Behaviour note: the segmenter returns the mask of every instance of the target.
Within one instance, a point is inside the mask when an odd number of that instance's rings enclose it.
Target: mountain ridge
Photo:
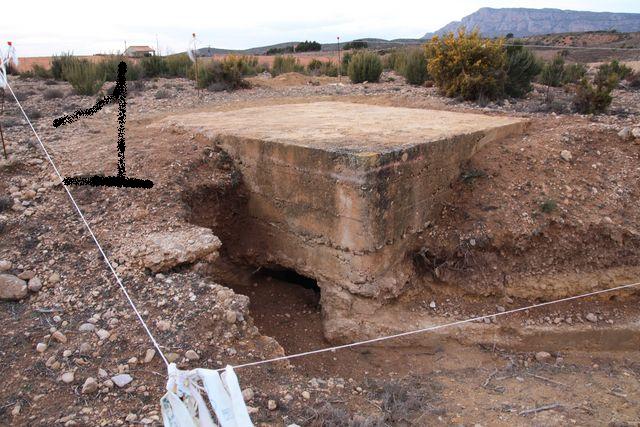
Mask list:
[[[510,33],[517,37],[523,37],[543,34],[615,30],[619,32],[629,32],[640,31],[640,13],[597,12],[568,10],[549,8],[538,9],[532,8],[496,8],[484,7],[471,14],[464,17],[459,21],[453,21],[436,31],[427,33],[421,39],[426,39],[436,35],[443,35],[464,26],[468,29],[478,29],[483,36],[491,37],[504,36]]]

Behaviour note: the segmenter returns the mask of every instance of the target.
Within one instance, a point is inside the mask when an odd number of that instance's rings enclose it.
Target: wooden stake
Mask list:
[[[195,62],[195,78],[197,94],[200,99],[201,95],[201,94],[198,82],[198,73],[199,75],[198,66],[197,46],[196,43],[196,34],[192,33],[193,38],[193,42],[194,52],[193,51]]]
[[[337,37],[338,58],[338,65],[337,63],[338,69],[338,74],[339,82],[341,82],[341,60],[340,41],[340,37]]]
[[[2,122],[0,119],[0,138],[2,142],[3,151],[5,160],[9,159],[8,158],[5,145],[2,128]],[[5,99],[5,92],[4,87],[2,90],[1,88],[2,98],[0,112],[0,118],[3,116]]]

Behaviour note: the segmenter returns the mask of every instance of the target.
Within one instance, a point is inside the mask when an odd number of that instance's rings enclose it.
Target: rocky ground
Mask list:
[[[433,88],[407,86],[399,75],[385,74],[382,83],[356,85],[292,74],[276,78],[254,77],[251,89],[232,92],[196,92],[188,80],[159,80],[130,85],[127,114],[127,174],[155,181],[152,190],[76,187],[71,191],[168,358],[184,368],[219,367],[328,346],[322,337],[320,311],[313,291],[291,285],[249,267],[211,268],[224,262],[224,233],[213,233],[193,220],[193,196],[204,190],[213,192],[223,207],[234,180],[233,170],[210,142],[192,135],[146,128],[153,121],[175,111],[215,109],[327,99],[527,117],[533,121],[528,134],[487,147],[474,158],[454,187],[455,196],[443,209],[443,217],[425,236],[425,284],[428,298],[414,301],[418,307],[452,318],[503,311],[540,294],[550,298],[576,292],[589,274],[594,275],[590,287],[603,283],[601,272],[609,274],[608,286],[639,278],[640,92],[619,90],[609,115],[589,117],[571,114],[569,93],[554,89],[552,103],[540,86],[527,99],[480,105],[441,98]],[[18,425],[152,425],[160,423],[158,399],[164,393],[166,369],[131,310],[14,103],[8,101],[2,120],[10,160],[0,162],[0,352],[4,385],[0,392],[0,423]],[[397,341],[386,347],[364,347],[237,371],[254,423],[268,425],[566,425],[638,425],[640,419],[640,354],[636,351],[596,352],[580,346],[570,351],[551,351],[541,345],[522,353],[496,345],[464,346],[454,340],[441,340],[431,345],[416,346]],[[114,105],[74,125],[53,129],[52,119],[93,103],[95,98],[73,95],[68,85],[17,78],[12,85],[63,174],[116,173],[116,122]],[[604,332],[608,326],[638,321],[638,296],[626,295],[621,299],[568,303],[499,320],[506,326],[542,324],[558,329],[578,322]],[[494,299],[466,301],[433,286],[435,281]],[[529,285],[515,299],[500,297],[503,288],[529,279]],[[215,218],[222,226],[233,218]]]

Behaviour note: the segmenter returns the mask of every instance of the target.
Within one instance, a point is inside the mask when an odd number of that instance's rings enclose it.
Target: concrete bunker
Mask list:
[[[228,204],[230,218],[236,219],[225,235],[221,235],[224,250],[229,257],[274,270],[285,269],[316,281],[322,292],[323,325],[326,338],[339,341],[357,335],[362,326],[358,321],[359,313],[370,315],[379,306],[400,296],[411,281],[413,272],[411,253],[417,246],[416,236],[434,219],[440,205],[449,195],[450,184],[459,176],[461,166],[483,145],[523,130],[528,123],[521,119],[442,111],[379,106],[339,102],[317,102],[246,108],[232,111],[195,113],[169,117],[161,123],[201,134],[226,153],[240,175],[241,182],[236,200]],[[199,193],[201,216],[207,217],[207,199],[218,197],[204,188]]]

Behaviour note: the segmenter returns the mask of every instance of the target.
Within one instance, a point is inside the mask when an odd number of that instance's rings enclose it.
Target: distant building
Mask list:
[[[130,46],[125,50],[124,55],[128,57],[137,58],[144,57],[153,56],[155,52],[151,47],[147,46]]]

